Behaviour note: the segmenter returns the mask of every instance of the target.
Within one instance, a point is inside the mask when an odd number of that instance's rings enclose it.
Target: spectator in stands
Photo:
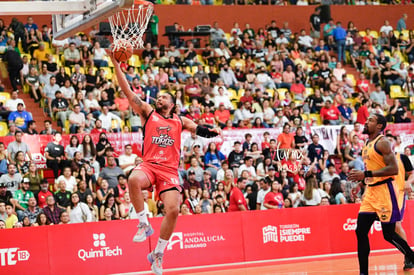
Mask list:
[[[29,73],[26,77],[25,83],[29,86],[30,91],[31,95],[35,100],[35,102],[39,102],[41,97],[42,91],[42,86],[40,85],[39,78],[37,74],[36,70],[33,66],[32,69],[31,67]]]
[[[43,89],[43,93],[42,96],[45,100],[45,104],[48,106],[50,114],[52,110],[52,105],[51,107],[52,102],[56,97],[56,92],[60,89],[59,85],[56,84],[56,77],[54,76],[50,76],[48,84],[45,85]]]
[[[128,175],[128,172],[135,167],[135,160],[137,157],[137,155],[133,153],[132,146],[131,144],[128,144],[124,146],[124,154],[120,155],[119,158],[119,165],[121,169],[123,169],[125,175]]]
[[[109,132],[116,131],[114,132],[118,132],[120,131],[121,123],[122,122],[121,118],[111,112],[109,112],[109,108],[107,106],[103,106],[102,110],[102,114],[99,116],[99,120],[100,120],[102,124],[102,128]],[[116,121],[116,125],[114,128],[112,125],[112,121],[114,120]]]
[[[387,100],[385,92],[383,91],[381,86],[380,84],[376,84],[375,86],[375,90],[371,92],[370,97],[370,99],[372,102],[380,105],[384,111],[388,111],[389,109],[389,105],[387,104]]]
[[[18,97],[18,91],[12,91],[10,94],[10,98],[6,100],[6,102],[5,106],[6,110],[12,112],[17,111],[17,104],[22,103],[24,108],[24,103],[23,99],[19,98]]]
[[[14,141],[10,143],[9,144],[7,148],[8,156],[8,162],[14,164],[15,164],[15,156],[17,152],[22,151],[26,156],[26,153],[30,160],[32,160],[32,156],[28,144],[22,141],[22,139],[23,133],[20,131],[16,131],[15,134],[15,141]]]
[[[244,172],[245,171],[247,171],[248,176],[246,179],[252,182],[256,180],[257,179],[256,170],[254,166],[253,165],[253,157],[249,156],[245,156],[244,159],[243,164],[241,164],[238,170],[240,173],[240,174]]]
[[[229,212],[236,211],[247,211],[248,209],[246,200],[242,192],[245,188],[246,187],[247,179],[241,178],[240,176],[237,181],[237,185],[235,185],[232,189],[230,193],[230,201],[228,210]]]
[[[38,42],[38,48],[33,51],[33,57],[37,59],[39,64],[48,64],[48,62],[49,58],[48,57],[50,53],[51,55],[50,50],[49,50],[45,48],[45,44],[42,42],[39,43],[39,40]],[[48,67],[48,71],[52,73],[56,73],[56,66],[54,71],[51,67],[50,69],[52,69],[50,71]],[[50,57],[53,59],[53,56]]]
[[[225,108],[225,103],[221,102],[218,106],[218,108],[214,113],[216,120],[220,127],[224,128],[226,126],[226,122],[230,119],[230,112],[229,110]]]
[[[237,80],[233,71],[231,67],[230,69],[229,66],[227,63],[225,63],[221,70],[219,75],[227,89],[229,88],[234,89],[237,91],[238,90],[240,85],[239,84],[238,80]]]
[[[71,80],[69,79],[65,79],[64,81],[64,85],[60,87],[59,91],[60,90],[61,91],[63,98],[64,98],[69,102],[71,102],[75,95],[75,90],[71,84]]]
[[[7,167],[7,173],[2,175],[0,178],[0,183],[2,183],[7,185],[7,191],[11,191],[13,195],[18,189],[21,184],[22,180],[22,175],[18,173],[15,164],[9,163]]]
[[[2,201],[0,201],[0,220],[4,222],[7,218],[8,216],[6,212],[6,202]],[[3,229],[5,228],[0,228]],[[1,190],[1,186],[0,188]]]
[[[207,150],[205,154],[205,160],[204,158],[206,170],[210,170],[213,179],[217,178],[216,177],[217,171],[220,169],[221,165],[221,161],[225,159],[225,157],[217,148],[216,144],[212,141],[208,146]]]
[[[358,136],[359,135],[353,135],[350,141],[351,141],[345,148],[344,154],[345,160],[349,165],[350,168],[358,170],[363,171],[365,166],[364,165],[362,158],[362,145]]]
[[[381,33],[385,33],[388,37],[389,32],[393,31],[393,27],[390,25],[388,20],[385,20],[384,23],[384,25],[382,25],[379,31]]]
[[[55,189],[58,189],[59,187],[58,185],[63,181],[65,184],[66,191],[68,191],[71,193],[76,192],[77,190],[77,184],[76,180],[74,176],[72,176],[72,171],[70,167],[64,167],[62,173],[56,180]]]
[[[81,108],[79,104],[73,106],[73,110],[75,110],[69,115],[70,129],[70,133],[72,134],[77,133],[85,128],[85,114],[81,112]]]
[[[57,207],[54,197],[51,195],[47,197],[46,200],[47,205],[42,209],[43,212],[46,216],[53,224],[59,224],[59,218],[62,212],[63,212],[61,208]]]
[[[65,66],[69,67],[74,65],[77,64],[81,65],[81,61],[80,54],[79,50],[76,48],[76,44],[72,42],[72,43],[69,44],[69,48],[68,48],[64,50],[64,54]]]
[[[339,125],[340,123],[339,114],[340,116],[340,114],[336,106],[332,104],[332,100],[329,99],[325,101],[325,106],[321,108],[320,114],[324,125]]]
[[[104,204],[100,206],[100,220],[104,220],[105,218],[105,213],[107,208],[111,209],[112,217],[111,215],[111,220],[119,219],[119,208],[115,200],[115,198],[113,194],[109,194],[106,199]]]
[[[58,120],[58,124],[61,123],[62,127],[65,127],[67,119],[68,116],[71,112],[69,108],[69,104],[67,100],[63,97],[62,92],[58,90],[58,91],[55,92],[55,99],[52,100],[51,105],[53,116]]]
[[[357,118],[356,120],[359,124],[364,125],[366,121],[367,120],[369,115],[369,111],[368,109],[370,105],[370,100],[366,99],[363,99],[361,105],[358,110],[357,113]]]
[[[56,74],[59,72],[57,63],[56,62],[54,59],[54,56],[51,54],[47,53],[46,56],[47,62],[44,63],[46,64],[48,73],[55,75]]]
[[[14,214],[13,205],[8,203],[6,203],[6,212],[7,216],[8,216],[6,220],[5,219],[6,228],[12,228],[18,223],[18,219],[16,215]]]
[[[53,170],[54,176],[56,178],[58,178],[59,174],[59,170],[63,171],[63,168],[67,165],[67,161],[64,158],[64,148],[60,143],[62,139],[61,133],[57,132],[56,132],[53,137],[53,141],[48,143],[45,149],[46,166],[51,169]]]
[[[18,91],[18,84],[23,85],[23,83],[19,83],[21,78],[21,74],[20,72],[23,67],[23,62],[21,58],[19,53],[15,51],[15,49],[11,46],[9,46],[6,52],[3,56],[2,60],[7,63],[7,69],[12,87],[13,91]],[[19,38],[15,36],[15,39]]]
[[[411,119],[407,116],[407,112],[406,107],[402,105],[399,99],[394,99],[393,104],[390,108],[390,115],[394,116],[393,117],[394,123],[406,123],[411,122]]]
[[[346,204],[346,198],[344,194],[345,190],[345,187],[343,183],[342,184],[339,178],[334,178],[332,181],[330,192],[331,201],[334,201],[336,205],[337,204]]]
[[[70,206],[68,206],[67,211],[69,214],[70,219],[70,223],[78,223],[91,222],[93,217],[91,212],[89,208],[85,203],[81,202],[80,203],[79,197],[77,193],[72,193],[70,199]]]
[[[44,123],[44,127],[45,129],[40,132],[40,135],[54,135],[56,132],[56,130],[52,128],[52,122],[49,120],[45,120]]]
[[[295,148],[294,136],[291,132],[290,134],[290,126],[287,122],[283,127],[283,132],[279,134],[277,138],[278,146],[279,149],[290,149]]]
[[[99,117],[99,116],[101,113],[101,107],[99,103],[95,97],[93,92],[88,92],[86,96],[85,103],[84,102],[85,111],[88,113],[92,113],[94,117]]]
[[[220,28],[218,22],[214,22],[213,25],[213,26],[210,31],[211,31],[211,34],[210,39],[211,43],[214,48],[217,48],[221,42],[227,44],[227,42],[224,31]]]
[[[118,185],[114,189],[114,193],[115,199],[117,204],[120,204],[124,202],[125,200],[125,194],[129,192],[128,186],[127,183],[127,176],[123,175],[125,174],[121,174],[117,176],[118,181]]]
[[[107,157],[107,166],[102,169],[99,175],[98,182],[98,184],[101,184],[102,180],[107,180],[108,184],[109,184],[109,188],[115,188],[118,184],[118,178],[117,180],[118,175],[122,174],[124,173],[122,169],[116,164],[115,157],[111,156]]]
[[[30,221],[31,224],[35,223],[38,216],[42,213],[43,213],[43,209],[42,209],[37,206],[37,202],[35,197],[30,197],[28,200],[27,204],[27,208],[23,211],[22,216],[22,220],[24,217],[28,217]]]
[[[28,122],[33,120],[31,113],[28,112],[24,110],[24,106],[23,103],[18,103],[17,105],[17,109],[16,111],[12,111],[9,115],[8,120],[9,123],[15,123],[18,128],[23,131],[26,131]]]
[[[48,190],[49,184],[50,183],[46,180],[48,179],[42,179],[40,183],[40,189],[38,193],[36,194],[35,194],[38,204],[40,208],[44,208],[47,204],[46,200],[48,196],[53,196],[53,194]]]
[[[319,135],[317,134],[313,134],[312,138],[312,142],[308,147],[308,156],[311,161],[320,160],[324,151],[324,147],[320,144],[319,143]]]
[[[92,49],[93,57],[93,61],[94,65],[98,68],[98,70],[102,67],[106,67],[108,66],[108,62],[105,59],[107,55],[105,49],[101,48],[100,43],[97,41],[96,41],[93,48]]]
[[[390,92],[390,87],[393,85],[397,85],[401,86],[403,85],[403,81],[399,72],[392,68],[392,66],[391,62],[387,62],[385,65],[385,67],[382,71],[382,79],[385,84],[385,86],[384,88],[386,93],[389,94]]]
[[[15,205],[15,209],[18,217],[20,221],[24,218],[24,213],[29,206],[33,207],[32,208],[31,210],[35,210],[36,204],[36,200],[32,191],[29,190],[30,186],[29,182],[27,179],[23,180],[21,184],[20,189],[14,192]],[[33,198],[34,202],[30,202],[30,198]]]
[[[406,23],[408,16],[405,12],[399,20],[398,19],[396,30],[400,32],[404,30],[408,30],[407,29]]]
[[[66,185],[64,180],[59,180],[61,181],[57,182],[58,190],[54,195],[58,208],[59,206],[62,210],[66,210],[66,209],[70,204],[70,200],[71,192],[68,190],[66,190]]]
[[[338,62],[342,62],[346,63],[345,50],[346,31],[342,26],[340,21],[339,20],[336,24],[336,26],[333,30],[332,34],[334,39],[336,43],[337,50],[338,56]]]
[[[322,182],[328,182],[332,183],[332,182],[334,178],[338,178],[339,180],[339,176],[340,175],[336,174],[336,169],[334,164],[331,163],[327,165],[327,170],[323,171],[322,176]]]

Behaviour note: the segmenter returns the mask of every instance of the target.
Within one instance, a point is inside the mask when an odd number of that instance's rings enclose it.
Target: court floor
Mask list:
[[[345,253],[347,254],[335,255],[327,257],[319,257],[321,256],[299,258],[277,261],[279,260],[226,265],[221,265],[169,270],[165,270],[163,274],[174,275],[182,274],[193,275],[320,275],[343,275],[358,274],[358,263],[356,253]],[[414,270],[409,272],[403,272],[403,258],[402,254],[395,250],[388,251],[375,251],[370,254],[370,275],[389,275],[414,274]],[[151,274],[149,271],[137,274]],[[136,274],[138,273],[128,273],[131,274]]]

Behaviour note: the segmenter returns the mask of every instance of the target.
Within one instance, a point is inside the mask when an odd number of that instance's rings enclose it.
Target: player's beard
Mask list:
[[[366,125],[365,124],[362,132],[362,134],[369,134],[369,133],[368,129]]]

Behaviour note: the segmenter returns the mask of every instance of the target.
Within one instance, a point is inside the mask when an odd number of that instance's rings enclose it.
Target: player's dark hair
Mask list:
[[[381,129],[381,131],[384,131],[385,127],[386,129],[387,123],[386,119],[383,115],[379,114],[373,114],[376,116],[377,120],[377,124],[381,124],[383,125]]]

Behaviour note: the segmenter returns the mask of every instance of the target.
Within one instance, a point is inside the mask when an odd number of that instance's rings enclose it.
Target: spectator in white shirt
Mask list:
[[[132,153],[132,146],[131,144],[127,144],[124,148],[124,154],[120,155],[119,158],[119,164],[120,168],[124,170],[125,175],[127,175],[129,171],[135,167],[135,161],[137,157],[137,155]]]
[[[219,105],[222,103],[223,103],[226,109],[230,109],[233,110],[233,105],[231,102],[229,97],[225,95],[224,96],[224,91],[222,87],[219,87],[218,89],[219,95],[215,96],[214,99],[215,104],[215,108],[218,109]]]
[[[216,85],[213,87],[212,92],[215,95],[213,96],[218,96],[219,94],[218,89],[221,88],[223,89],[223,93],[225,96],[229,96],[231,95],[229,91],[227,89],[224,83],[223,79],[219,78],[216,81]]]
[[[222,80],[223,78],[224,86],[225,84],[226,88],[230,88],[238,90],[239,88],[239,84],[232,69],[228,67],[230,66],[226,63],[221,70],[219,75]]]
[[[101,113],[101,107],[95,97],[92,91],[87,93],[87,97],[84,101],[85,107],[86,112],[95,114],[93,115],[95,116],[99,116]]]
[[[17,111],[17,105],[20,103],[24,104],[23,105],[23,107],[25,107],[24,102],[22,99],[18,98],[18,92],[16,91],[12,91],[11,94],[11,98],[6,101],[4,107],[5,107],[7,111],[12,111],[10,112]]]
[[[119,131],[121,126],[121,121],[120,117],[119,117],[114,114],[110,112],[107,106],[103,106],[102,110],[102,114],[99,117],[99,118],[102,122],[102,128],[107,130],[108,132],[112,132],[112,120],[116,120],[118,124],[117,129],[117,131]]]
[[[74,111],[69,115],[70,129],[70,133],[77,133],[80,129],[84,129],[85,127],[85,121],[86,121],[84,113],[81,112],[81,108],[79,104],[75,104],[73,108]]]
[[[75,91],[72,85],[71,84],[71,80],[67,79],[66,79],[63,87],[60,87],[60,91],[61,91],[64,98],[69,102],[71,102],[74,97],[75,93]]]
[[[389,26],[389,21],[387,20],[385,20],[384,23],[383,27],[382,25],[379,32],[381,33],[382,32],[386,33],[387,37],[389,33],[393,31],[393,28],[390,24]]]
[[[306,36],[306,32],[303,28],[300,33],[299,40],[298,39],[298,44],[304,48],[311,48],[312,46],[313,38],[311,36],[307,35]]]

